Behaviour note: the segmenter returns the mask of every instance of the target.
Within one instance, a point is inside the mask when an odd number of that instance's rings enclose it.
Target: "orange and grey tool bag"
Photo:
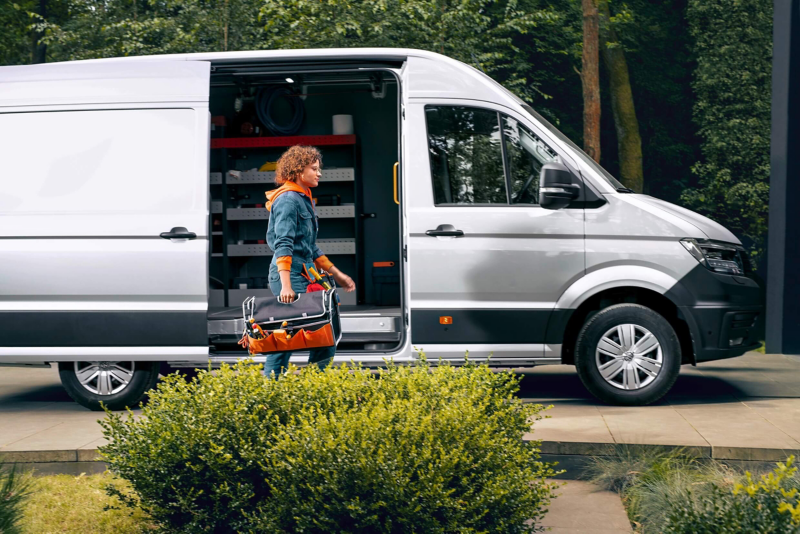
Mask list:
[[[323,291],[299,293],[296,300],[289,304],[280,302],[277,297],[268,297],[262,298],[250,297],[243,302],[244,327],[243,338],[238,342],[252,354],[295,351],[336,346],[342,336],[341,325],[335,288]]]

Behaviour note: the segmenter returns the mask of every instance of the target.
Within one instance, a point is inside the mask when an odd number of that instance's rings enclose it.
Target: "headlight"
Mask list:
[[[745,274],[747,265],[747,259],[743,249],[737,246],[723,243],[714,242],[691,239],[684,239],[680,242],[686,249],[697,261],[710,270],[718,273],[734,275],[741,275]]]

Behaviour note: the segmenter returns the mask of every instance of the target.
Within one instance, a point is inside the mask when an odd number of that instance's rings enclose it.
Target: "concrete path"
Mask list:
[[[542,440],[542,451],[547,459],[557,459],[566,467],[565,458],[612,454],[619,445],[683,447],[700,456],[727,460],[782,461],[789,453],[800,453],[800,360],[787,356],[750,353],[742,357],[704,364],[697,367],[684,366],[672,392],[656,405],[643,407],[620,407],[604,405],[589,395],[571,366],[544,366],[524,373],[520,396],[527,401],[554,405],[546,414],[551,417],[537,422],[528,438]],[[104,414],[90,411],[73,402],[62,389],[56,369],[0,368],[0,461],[40,462],[89,462],[96,459],[96,447],[103,443],[102,432],[96,420]]]
[[[582,481],[569,481],[557,491],[557,497],[552,501],[548,511],[542,522],[542,526],[549,527],[548,532],[559,534],[624,534],[633,532],[620,498],[617,493],[603,490],[592,484]]]
[[[641,407],[621,407],[601,404],[584,389],[573,368],[565,366],[541,367],[525,373],[520,394],[527,401],[554,406],[545,413],[549,418],[537,422],[528,438],[543,440],[542,453],[560,455],[610,454],[616,445],[682,447],[695,455],[725,460],[756,461],[777,461],[800,452],[800,360],[790,356],[749,353],[742,357],[702,364],[696,367],[684,366],[672,391],[655,405]]]

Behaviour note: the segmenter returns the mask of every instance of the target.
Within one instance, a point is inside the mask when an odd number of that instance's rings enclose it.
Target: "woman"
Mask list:
[[[318,220],[310,188],[318,186],[321,173],[321,154],[316,148],[305,146],[292,146],[277,161],[275,178],[278,188],[266,193],[267,200],[266,207],[270,212],[267,234],[267,243],[274,253],[269,272],[269,287],[281,302],[289,304],[295,300],[297,294],[304,292],[311,282],[307,277],[309,267],[327,271],[331,274],[338,285],[348,292],[356,290],[352,279],[334,266],[317,246]],[[263,372],[268,376],[274,371],[277,377],[288,365],[291,352],[268,353]],[[336,347],[310,350],[309,364],[317,364],[322,370],[332,361]]]

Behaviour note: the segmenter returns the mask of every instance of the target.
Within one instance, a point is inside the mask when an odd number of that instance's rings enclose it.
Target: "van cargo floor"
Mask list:
[[[341,305],[340,310],[343,336],[341,341],[348,342],[383,343],[399,341],[402,329],[401,308],[397,307],[385,307],[369,305]],[[224,308],[208,308],[208,328],[209,336],[212,341],[227,342],[238,340],[244,328],[244,320],[242,314],[241,306]]]

